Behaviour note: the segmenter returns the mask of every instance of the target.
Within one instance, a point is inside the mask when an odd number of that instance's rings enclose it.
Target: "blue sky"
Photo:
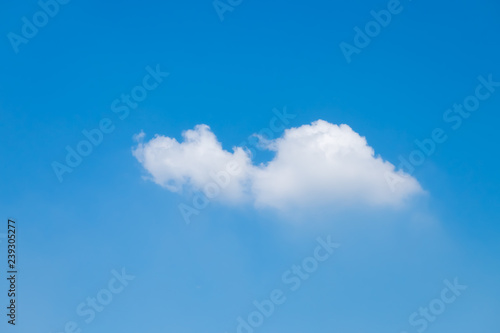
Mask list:
[[[2,331],[63,333],[68,322],[78,325],[65,331],[100,332],[238,332],[238,316],[246,319],[256,309],[253,302],[269,299],[272,290],[281,290],[286,298],[253,332],[498,332],[500,253],[498,152],[500,88],[480,89],[490,93],[456,130],[443,118],[448,109],[476,94],[480,76],[500,82],[499,5],[493,1],[432,2],[401,0],[399,11],[348,64],[339,45],[343,42],[354,45],[355,27],[364,28],[373,18],[370,12],[388,9],[388,1],[360,1],[341,3],[322,1],[243,1],[224,13],[222,21],[211,2],[68,2],[26,43],[13,47],[8,33],[22,35],[23,17],[30,19],[41,10],[36,0],[6,4],[0,16],[3,66],[0,77],[1,181],[0,210],[4,221],[13,216],[18,222],[19,270],[18,326],[9,327],[2,309]],[[284,109],[295,116],[286,127],[300,128],[321,119],[330,124],[347,124],[353,131],[348,138],[364,137],[376,155],[398,167],[400,155],[407,159],[421,141],[429,138],[440,127],[447,136],[411,175],[423,190],[400,205],[378,206],[355,200],[368,189],[360,178],[325,195],[312,185],[306,188],[320,205],[297,205],[292,199],[284,209],[255,204],[270,193],[264,186],[239,203],[215,199],[186,225],[178,206],[191,203],[199,188],[188,182],[180,192],[171,192],[132,152],[139,146],[134,136],[144,131],[141,143],[151,143],[155,134],[183,142],[182,132],[206,123],[226,153],[266,127]],[[96,129],[107,118],[114,127],[82,162],[59,180],[54,171],[54,161],[65,163],[67,145],[75,149],[85,137],[81,131]],[[341,244],[294,292],[281,276],[315,252],[319,237]],[[468,288],[429,324],[410,325],[409,317],[421,307],[428,307],[455,278]],[[122,268],[134,278],[87,324],[77,307],[106,288]],[[124,119],[110,107],[114,101],[131,92],[157,66],[166,75]],[[249,170],[251,181],[254,171],[281,155],[273,151],[255,151]],[[350,206],[328,198],[356,185]],[[389,192],[379,186],[370,189],[376,199]],[[280,129],[273,138],[286,138]],[[195,159],[188,166],[202,165]],[[2,305],[8,302],[2,290]],[[0,245],[5,254],[5,238]]]

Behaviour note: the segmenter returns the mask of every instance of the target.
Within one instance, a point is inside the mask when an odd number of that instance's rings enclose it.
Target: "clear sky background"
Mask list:
[[[2,67],[0,78],[0,208],[3,234],[8,216],[18,220],[19,272],[18,324],[14,329],[5,323],[6,283],[2,277],[0,331],[60,333],[71,320],[84,332],[237,332],[238,316],[245,318],[255,309],[253,301],[267,299],[274,288],[284,290],[287,299],[254,332],[419,332],[409,321],[410,315],[440,296],[446,278],[468,286],[425,331],[498,333],[500,254],[499,130],[500,86],[455,131],[442,119],[445,111],[474,93],[480,76],[500,82],[500,5],[493,0],[432,2],[401,0],[401,10],[348,64],[338,44],[353,43],[356,26],[363,28],[372,18],[369,11],[386,9],[388,1],[243,1],[220,19],[211,1],[110,1],[72,1],[59,7],[59,12],[15,53],[7,34],[21,34],[24,15],[30,20],[41,9],[35,0],[4,4],[0,14]],[[315,207],[291,216],[249,204],[234,205],[213,202],[187,225],[178,210],[179,203],[192,204],[192,193],[173,193],[151,181],[133,153],[134,136],[144,130],[146,141],[158,134],[182,140],[181,133],[199,124],[207,124],[227,151],[270,124],[274,109],[295,114],[288,127],[297,127],[322,119],[333,124],[349,124],[382,158],[396,165],[418,147],[413,141],[427,139],[435,128],[444,128],[449,138],[412,173],[427,193],[401,208],[355,206],[338,211]],[[84,137],[81,131],[97,128],[102,118],[110,118],[115,128],[79,165],[60,182],[53,169],[53,161],[65,162],[67,146],[75,147]],[[317,237],[328,237],[342,245],[294,292],[282,280],[282,274],[314,252]],[[135,278],[89,323],[75,312],[79,304],[96,295],[122,267]],[[111,108],[113,101],[143,82],[146,66],[170,73],[123,121]],[[274,154],[260,151],[253,163],[266,163]],[[0,238],[2,275],[6,260],[5,239]]]

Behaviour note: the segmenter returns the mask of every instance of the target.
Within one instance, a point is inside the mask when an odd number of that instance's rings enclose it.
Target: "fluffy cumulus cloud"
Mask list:
[[[346,124],[339,126],[320,120],[311,124],[287,130],[283,137],[269,143],[268,147],[276,152],[275,158],[266,165],[257,168],[254,174],[252,188],[257,205],[283,208],[290,205],[299,206],[306,206],[336,203],[340,204],[395,205],[400,204],[405,198],[422,190],[415,179],[402,174],[396,174],[393,165],[375,156],[374,149],[367,145],[366,139],[355,132]],[[390,181],[396,178],[403,180],[396,186],[391,186]]]
[[[207,125],[198,125],[192,130],[188,130],[182,133],[184,141],[180,143],[174,138],[157,135],[147,143],[142,142],[144,136],[143,132],[135,138],[140,142],[133,151],[134,155],[147,171],[154,182],[173,192],[180,192],[184,190],[204,191],[208,197],[223,199],[230,201],[241,201],[247,192],[249,179],[252,170],[250,156],[241,148],[235,148],[232,153],[225,150]]]
[[[375,155],[374,150],[367,144],[366,139],[355,132],[347,125],[335,125],[319,119],[311,124],[286,130],[282,137],[271,141],[263,140],[262,144],[267,149],[275,152],[274,158],[266,164],[253,165],[249,151],[237,146],[232,152],[226,151],[207,125],[200,125],[183,133],[184,141],[180,143],[173,138],[157,135],[148,142],[143,143],[143,136],[139,136],[139,143],[133,150],[133,154],[143,166],[153,181],[173,192],[192,191],[201,191],[208,199],[234,202],[250,200],[258,207],[269,207],[282,210],[293,207],[364,205],[373,206],[398,206],[410,197],[423,191],[418,182],[412,177],[400,171],[396,171],[394,165]]]

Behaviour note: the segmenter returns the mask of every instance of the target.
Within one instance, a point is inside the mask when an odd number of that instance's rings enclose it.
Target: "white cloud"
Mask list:
[[[250,157],[242,148],[235,148],[233,153],[223,150],[220,143],[207,125],[197,125],[194,129],[183,132],[184,142],[180,143],[174,138],[157,135],[148,142],[142,143],[143,135],[136,137],[140,143],[133,151],[134,155],[151,176],[153,181],[173,192],[179,192],[183,190],[204,190],[210,196],[235,201],[241,200],[245,196],[249,176],[252,168]],[[214,195],[210,193],[222,188],[221,192]],[[226,170],[227,168],[236,170],[230,174]],[[224,173],[228,173],[229,179],[224,179]],[[217,184],[221,184],[216,187],[207,184]]]
[[[392,164],[375,155],[373,148],[367,145],[366,139],[355,132],[347,125],[335,125],[319,119],[311,124],[286,130],[280,139],[262,142],[267,149],[275,151],[276,155],[270,162],[257,166],[253,165],[248,152],[240,147],[233,148],[233,152],[225,151],[207,125],[200,125],[183,133],[184,142],[180,143],[173,138],[157,135],[148,142],[142,143],[143,135],[137,137],[140,142],[132,152],[156,183],[174,192],[185,190],[202,190],[210,199],[220,199],[233,201],[250,200],[260,207],[270,207],[282,210],[293,207],[364,205],[375,206],[399,206],[409,197],[423,192],[418,182],[412,177],[396,170]],[[402,175],[405,179],[392,189],[386,178],[401,179]]]
[[[347,125],[334,125],[320,119],[312,124],[286,130],[283,137],[271,142],[271,148],[277,152],[274,159],[266,165],[258,168],[253,179],[253,191],[257,205],[284,208],[291,205],[298,206],[307,206],[327,204],[339,204],[398,205],[406,198],[422,189],[414,178],[406,179],[393,190],[386,181],[387,173],[396,176],[393,165],[379,157],[375,157],[373,148],[367,145],[366,139],[355,132]]]

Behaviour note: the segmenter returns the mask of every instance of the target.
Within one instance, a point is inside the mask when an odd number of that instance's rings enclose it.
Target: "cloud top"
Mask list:
[[[176,139],[159,135],[144,144],[142,135],[137,136],[139,143],[133,150],[133,154],[142,165],[154,182],[173,192],[192,191],[201,191],[210,199],[232,202],[251,201],[258,207],[267,207],[283,210],[293,207],[339,206],[354,205],[383,206],[397,206],[403,204],[410,197],[423,192],[417,180],[401,171],[396,171],[394,165],[375,155],[374,150],[367,144],[366,139],[354,131],[347,125],[335,125],[322,120],[318,120],[309,125],[287,129],[280,138],[273,140],[262,140],[262,147],[275,152],[274,158],[266,164],[253,165],[249,151],[241,147],[234,147],[232,152],[224,150],[214,134],[207,125],[198,125],[193,129],[182,133],[184,141],[179,143]],[[391,184],[391,179],[404,179],[396,187]]]

